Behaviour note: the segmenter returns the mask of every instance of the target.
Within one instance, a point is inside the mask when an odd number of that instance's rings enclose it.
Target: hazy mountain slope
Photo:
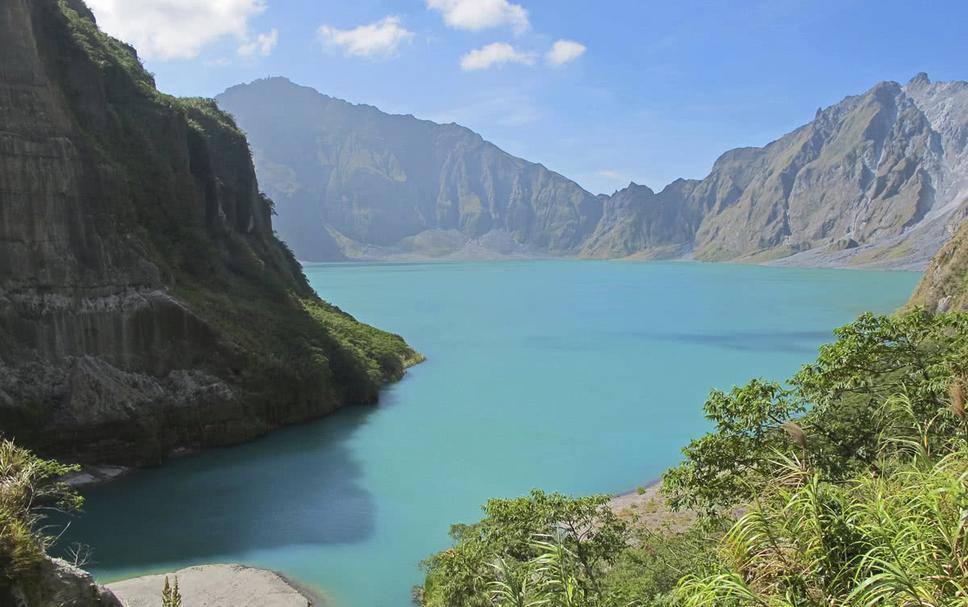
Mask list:
[[[601,257],[677,257],[687,255],[706,260],[770,261],[800,265],[843,265],[921,268],[940,247],[968,188],[968,83],[931,83],[923,73],[904,86],[889,81],[818,112],[813,121],[762,148],[741,148],[724,153],[704,180],[678,180],[657,193],[635,184],[610,196],[595,197],[561,176],[506,154],[467,129],[383,113],[371,107],[351,105],[277,78],[232,88],[218,99],[250,134],[260,175],[280,206],[279,232],[305,258],[331,259],[340,255],[382,257],[411,252],[471,256],[481,249],[466,246],[471,239],[494,251]]]
[[[603,217],[583,246],[582,254],[589,257],[607,258],[624,257],[632,255],[649,258],[662,258],[677,257],[689,252],[698,225],[702,218],[701,209],[692,202],[692,195],[699,183],[694,180],[680,180],[673,183],[657,194],[649,188],[634,183],[608,197],[604,197]]]
[[[237,442],[283,424],[325,413],[344,403],[374,401],[382,381],[399,377],[412,353],[401,339],[365,326],[315,297],[290,252],[272,234],[269,202],[260,195],[246,141],[231,119],[206,100],[181,100],[159,94],[132,49],[100,33],[81,0],[5,0],[0,6],[0,432],[39,452],[88,461],[135,463],[156,461],[171,449]]]
[[[509,253],[518,250],[561,254],[574,253],[601,217],[601,202],[578,185],[541,166],[510,156],[468,129],[452,124],[441,125],[407,116],[388,115],[372,107],[349,104],[277,77],[231,88],[217,98],[220,106],[234,115],[248,132],[263,185],[279,207],[278,231],[301,259],[332,259],[332,242],[320,224],[337,232],[344,246],[372,245],[386,252],[411,250],[432,254],[449,253],[470,241],[484,238],[484,244]],[[321,245],[302,229],[310,225],[317,225]]]

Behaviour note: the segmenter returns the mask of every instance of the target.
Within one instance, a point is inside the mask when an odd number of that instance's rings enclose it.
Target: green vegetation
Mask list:
[[[76,511],[81,505],[82,499],[61,481],[62,476],[75,470],[75,468],[39,458],[6,440],[0,440],[0,590],[14,585],[27,586],[40,574],[40,568],[46,558],[46,550],[52,539],[45,530],[44,523],[50,513],[56,511]],[[0,599],[5,595],[0,591]]]
[[[164,580],[164,587],[162,593],[162,607],[182,607],[182,599],[179,588],[177,576],[174,579],[174,585],[172,586],[169,582],[169,578],[166,576]]]
[[[893,317],[866,315],[836,331],[837,342],[822,347],[816,361],[807,365],[784,385],[758,379],[728,392],[713,391],[704,408],[715,429],[684,448],[684,462],[664,475],[663,490],[671,508],[697,511],[698,521],[685,528],[625,521],[614,514],[603,497],[572,499],[535,493],[529,498],[490,501],[480,524],[454,527],[454,547],[429,559],[421,598],[427,607],[531,605],[567,606],[788,607],[798,606],[968,605],[968,544],[964,541],[968,511],[968,429],[964,393],[968,385],[968,314],[933,315],[911,309]],[[606,534],[593,569],[582,568],[579,555],[590,530]],[[566,524],[575,508],[583,514],[577,528]]]
[[[895,462],[879,476],[859,476],[844,483],[830,483],[803,461],[789,460],[778,464],[777,477],[755,501],[751,511],[737,522],[720,545],[721,566],[709,572],[693,574],[682,579],[678,593],[686,607],[835,605],[841,607],[881,605],[968,605],[968,563],[964,536],[968,491],[965,480],[968,469],[968,451],[961,440],[961,448],[940,458],[932,457],[913,441],[910,457]]]
[[[425,565],[428,571],[427,581],[420,593],[424,605],[438,607],[457,605],[476,607],[496,604],[507,605],[528,605],[547,593],[572,597],[576,601],[585,601],[590,596],[599,596],[603,590],[603,577],[608,565],[614,563],[629,541],[629,527],[605,506],[608,496],[595,496],[575,499],[534,490],[530,496],[507,500],[497,499],[489,501],[484,507],[485,517],[477,524],[452,526],[451,535],[455,541],[454,548],[434,555]]]

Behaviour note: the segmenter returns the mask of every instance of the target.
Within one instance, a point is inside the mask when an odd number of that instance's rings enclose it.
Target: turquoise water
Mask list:
[[[341,607],[404,607],[410,604],[410,588],[420,580],[419,561],[446,544],[449,523],[478,519],[479,507],[488,497],[520,495],[535,487],[577,494],[621,492],[653,480],[678,460],[680,447],[705,429],[700,406],[711,387],[725,388],[756,375],[783,380],[811,357],[833,329],[865,310],[890,311],[905,302],[918,278],[917,274],[793,269],[710,264],[537,261],[461,264],[335,264],[307,266],[306,273],[320,294],[365,321],[401,334],[429,360],[386,391],[380,407],[350,409],[318,422],[283,430],[243,446],[180,459],[89,492],[86,513],[71,526],[69,537],[95,547],[95,572],[103,581],[202,562],[242,562],[275,569],[326,592]]]

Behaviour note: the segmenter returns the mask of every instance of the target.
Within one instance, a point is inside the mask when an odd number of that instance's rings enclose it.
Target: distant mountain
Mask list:
[[[467,129],[454,124],[442,125],[408,116],[388,115],[372,107],[347,103],[277,77],[231,88],[217,98],[220,106],[235,115],[250,137],[261,183],[278,207],[277,231],[302,260],[325,260],[343,256],[381,256],[409,252],[437,255],[454,253],[476,243],[493,252],[532,254],[568,254],[576,252],[600,219],[602,202],[573,182],[537,164],[511,156]]]
[[[521,255],[577,255],[603,258],[636,257],[775,262],[785,264],[923,268],[964,216],[968,192],[968,82],[933,83],[922,73],[903,86],[889,81],[818,112],[813,121],[762,148],[741,148],[724,153],[704,180],[677,180],[659,192],[634,184],[610,196],[594,196],[559,174],[509,155],[463,127],[386,114],[370,106],[351,105],[277,77],[231,88],[217,99],[250,136],[261,182],[278,205],[277,230],[302,260],[350,257]]]
[[[863,95],[848,98],[829,108],[818,111],[815,120],[763,148],[732,149],[716,162],[710,175],[698,182],[676,181],[657,195],[639,194],[637,203],[624,203],[628,191],[619,192],[606,204],[604,217],[609,221],[584,248],[586,255],[619,256],[690,247],[695,257],[707,260],[770,261],[807,265],[865,265],[899,267],[923,267],[948,236],[951,220],[962,217],[968,194],[968,83],[932,83],[922,73],[905,86],[882,82]]]

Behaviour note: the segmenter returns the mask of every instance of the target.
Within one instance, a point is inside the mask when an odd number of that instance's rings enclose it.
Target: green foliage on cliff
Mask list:
[[[103,208],[94,213],[95,229],[120,250],[109,262],[123,267],[111,270],[135,288],[167,291],[194,317],[190,350],[197,359],[178,363],[216,375],[257,405],[268,426],[331,410],[342,403],[374,401],[383,382],[400,379],[406,367],[422,360],[400,337],[363,324],[316,297],[289,248],[272,233],[272,202],[259,192],[247,140],[231,116],[221,111],[212,99],[181,99],[160,93],[133,48],[101,32],[80,0],[43,0],[37,4],[44,16],[38,36],[54,59],[51,68],[82,133],[73,142],[93,166],[109,168],[85,185]]]
[[[497,521],[490,512],[477,526],[457,527],[454,548],[430,558],[423,593],[424,605],[547,605],[551,606],[752,607],[915,605],[968,605],[968,548],[965,541],[968,513],[968,423],[964,397],[968,384],[968,314],[929,315],[917,309],[893,317],[866,315],[837,331],[837,342],[822,347],[819,356],[784,385],[758,380],[728,392],[714,391],[705,406],[715,430],[684,448],[685,462],[665,475],[663,488],[673,507],[695,509],[704,514],[692,528],[676,531],[636,527],[615,537],[596,571],[596,584],[581,584],[580,569],[566,567],[575,535],[557,525],[518,525],[542,505],[525,499],[512,502],[521,511],[513,521]],[[615,516],[600,501],[592,502],[586,529],[605,528]],[[489,531],[487,544],[478,541],[481,526]],[[461,592],[451,596],[440,590],[455,588]],[[517,551],[489,547],[515,545]],[[571,578],[577,591],[568,591]]]
[[[39,458],[8,440],[0,440],[0,588],[8,587],[14,583],[21,584],[38,574],[40,566],[46,558],[46,549],[50,541],[43,524],[48,513],[54,510],[75,511],[81,506],[81,498],[60,480],[63,475],[75,471],[75,468]]]

